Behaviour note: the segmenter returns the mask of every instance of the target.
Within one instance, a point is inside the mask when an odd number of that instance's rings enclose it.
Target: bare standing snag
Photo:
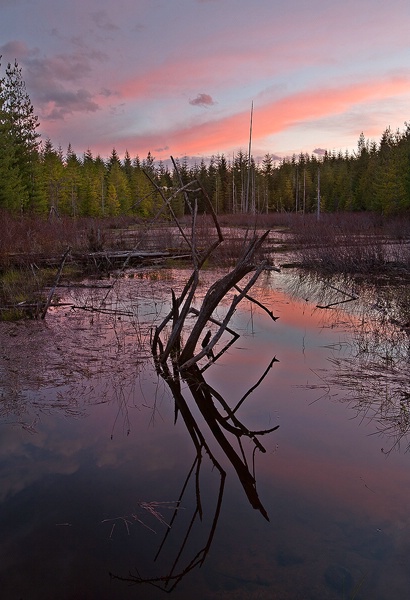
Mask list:
[[[185,534],[182,539],[180,551],[166,574],[152,578],[144,578],[139,575],[131,576],[124,579],[137,583],[148,583],[171,591],[186,574],[194,568],[203,564],[209,551],[220,514],[223,496],[226,473],[212,448],[215,443],[220,447],[232,466],[252,507],[260,512],[265,519],[270,519],[258,495],[254,470],[254,455],[256,451],[266,452],[258,438],[275,430],[278,426],[266,430],[251,431],[236,417],[236,412],[253,390],[263,381],[276,359],[273,358],[258,382],[249,389],[233,408],[204,378],[203,372],[219,358],[233,342],[230,342],[215,356],[213,349],[225,331],[230,333],[234,342],[239,337],[228,325],[239,303],[245,297],[252,301],[248,294],[263,270],[270,268],[266,260],[258,258],[258,253],[269,231],[260,236],[254,235],[244,246],[242,254],[233,268],[208,288],[199,311],[192,305],[199,282],[199,273],[205,262],[223,241],[223,235],[210,201],[200,182],[195,180],[189,184],[181,186],[170,198],[166,198],[162,189],[152,182],[170,210],[191,252],[193,267],[192,272],[179,297],[172,292],[172,303],[170,312],[156,329],[152,338],[152,350],[157,372],[166,382],[175,399],[175,420],[180,414],[184,421],[195,448],[195,458],[182,489],[177,505],[179,507],[190,480],[194,479],[196,506]],[[205,511],[201,493],[201,467],[207,455],[220,478],[219,490],[211,518],[209,531],[203,546],[183,565],[179,565],[195,522],[202,519]],[[200,251],[195,240],[195,229],[197,209],[197,194],[201,194],[212,217],[215,228],[215,241],[210,240],[208,247]],[[170,199],[183,192],[192,217],[190,237],[183,231],[170,206]],[[234,295],[222,322],[212,316],[226,295],[233,291]],[[157,557],[161,553],[179,513],[177,508],[158,551]],[[191,401],[185,397],[187,388],[204,422],[201,427],[191,408]],[[252,442],[253,450],[249,461],[242,440],[246,438]],[[193,313],[196,317],[194,325],[187,323],[187,317]],[[199,360],[208,357],[208,363],[200,369]],[[218,329],[213,335],[209,324],[217,325]],[[257,302],[274,319],[273,313]],[[240,282],[246,277],[243,287],[239,287]]]

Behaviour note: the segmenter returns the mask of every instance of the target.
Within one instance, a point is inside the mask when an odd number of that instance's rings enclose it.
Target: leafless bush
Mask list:
[[[238,213],[226,215],[219,215],[220,223],[222,227],[234,227],[250,229],[261,229],[263,230],[275,228],[287,228],[292,227],[293,222],[298,219],[298,215],[291,213],[281,212],[283,213],[275,212],[273,213]]]
[[[17,261],[20,256],[23,263],[41,257],[50,257],[59,256],[68,247],[77,252],[83,252],[96,250],[120,248],[128,249],[133,247],[147,228],[146,224],[140,220],[128,217],[120,217],[105,219],[82,218],[78,219],[53,217],[46,219],[35,215],[16,217],[4,211],[0,213],[0,270],[9,266]]]
[[[409,237],[409,229],[406,219],[400,229],[397,220],[385,219],[379,215],[368,213],[350,214],[324,214],[318,221],[312,214],[305,220],[300,220],[298,228],[292,227],[292,232],[298,248],[297,253],[298,260],[303,267],[317,269],[324,273],[365,273],[383,271],[388,267],[397,266],[407,269],[410,265],[410,253],[407,241]]]

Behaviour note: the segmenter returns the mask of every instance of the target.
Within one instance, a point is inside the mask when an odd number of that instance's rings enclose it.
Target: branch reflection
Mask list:
[[[175,421],[182,417],[195,449],[195,457],[184,483],[169,525],[155,557],[156,561],[165,550],[166,543],[178,525],[178,516],[190,483],[194,486],[195,494],[194,508],[183,533],[179,548],[166,573],[157,577],[144,577],[138,574],[127,577],[112,575],[112,577],[133,583],[150,584],[170,592],[176,587],[183,577],[195,568],[203,564],[210,550],[220,516],[227,474],[213,447],[216,440],[216,448],[221,449],[236,473],[250,505],[269,521],[268,514],[259,497],[256,484],[255,471],[255,451],[267,452],[259,438],[276,430],[279,426],[259,431],[251,430],[235,416],[239,408],[248,397],[263,381],[277,359],[273,358],[259,379],[232,408],[219,392],[206,382],[202,370],[195,364],[181,374],[175,361],[171,369],[166,362],[156,361],[157,371],[171,390],[175,403]],[[206,536],[202,546],[184,558],[194,526],[199,521],[203,521],[205,509],[203,503],[201,472],[206,456],[210,460],[213,468],[219,474],[219,481],[215,504],[208,524]],[[200,425],[190,406],[192,399],[204,423]],[[251,441],[251,452],[245,450],[244,440]]]

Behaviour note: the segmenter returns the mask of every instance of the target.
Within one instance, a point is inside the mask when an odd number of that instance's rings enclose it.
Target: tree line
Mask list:
[[[69,144],[68,149],[55,148],[51,140],[42,141],[38,132],[39,122],[25,85],[20,66],[16,63],[7,65],[4,76],[0,80],[0,208],[15,214],[29,213],[100,217],[122,215],[153,216],[163,204],[150,179],[163,189],[177,188],[195,178],[201,181],[217,213],[311,212],[316,211],[374,211],[386,214],[397,214],[410,209],[410,125],[406,123],[403,131],[386,129],[378,142],[366,140],[362,132],[355,152],[325,152],[321,155],[303,153],[277,161],[269,152],[260,161],[240,150],[228,159],[223,153],[191,165],[187,157],[176,161],[177,170],[157,160],[149,153],[145,158],[131,157],[127,150],[122,160],[114,148],[107,160],[89,150],[79,157]],[[173,209],[180,216],[184,211],[183,195],[173,200]]]

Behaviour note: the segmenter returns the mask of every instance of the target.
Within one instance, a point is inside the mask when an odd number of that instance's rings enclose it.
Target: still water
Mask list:
[[[118,281],[113,290],[92,286],[66,291],[67,306],[50,311],[44,323],[2,324],[0,476],[0,572],[1,598],[30,600],[63,599],[157,599],[171,588],[174,599],[276,599],[313,600],[349,598],[383,600],[408,598],[410,587],[410,516],[410,477],[405,432],[398,446],[396,429],[374,420],[370,410],[360,412],[353,379],[347,391],[335,374],[335,365],[351,365],[363,317],[351,312],[318,309],[306,293],[291,297],[288,290],[293,275],[272,273],[262,277],[251,293],[279,318],[275,321],[246,299],[229,324],[241,337],[202,375],[232,408],[251,390],[236,414],[249,431],[279,428],[258,438],[267,452],[254,451],[248,439],[241,440],[251,473],[255,474],[257,495],[270,521],[251,506],[236,473],[202,420],[187,389],[182,390],[208,444],[227,476],[221,490],[221,474],[204,451],[198,467],[195,448],[180,414],[175,422],[175,403],[168,385],[156,374],[149,348],[150,333],[168,309],[171,290],[183,286],[183,271],[160,271],[147,277],[127,277]],[[381,382],[371,392],[375,405],[387,394]],[[223,306],[216,317],[223,319]]]

